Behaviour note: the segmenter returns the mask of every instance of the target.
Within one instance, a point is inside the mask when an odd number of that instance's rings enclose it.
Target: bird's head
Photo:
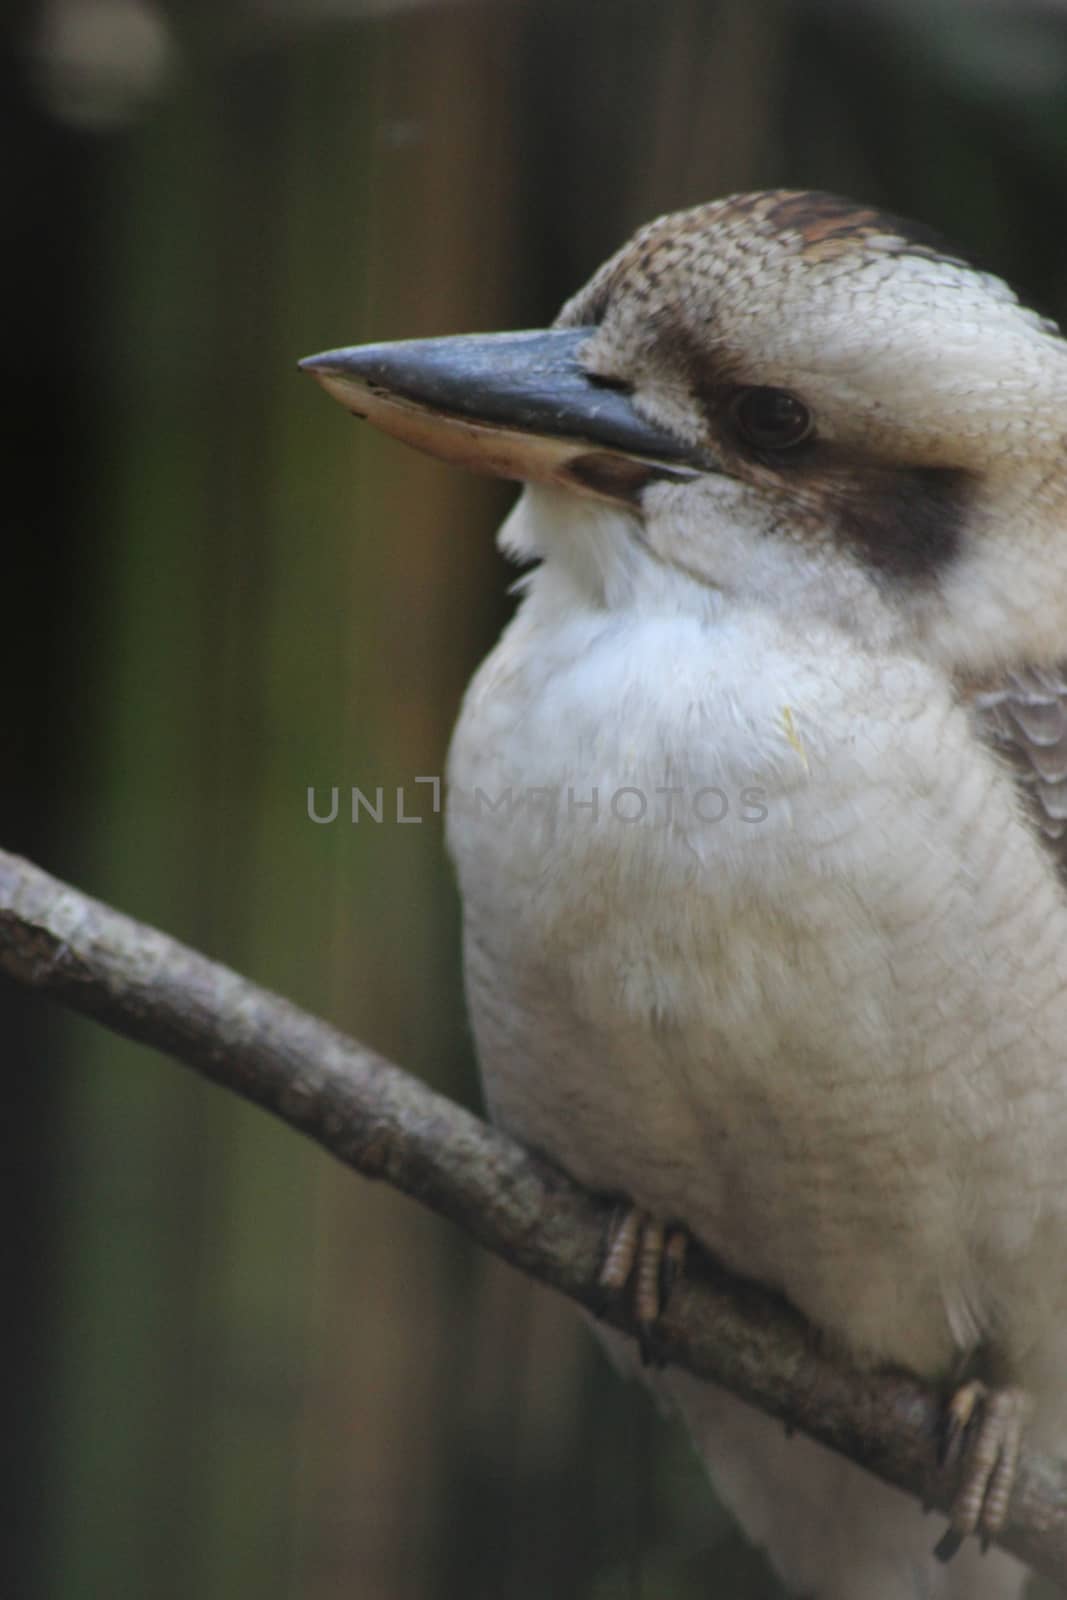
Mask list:
[[[1002,281],[971,266],[910,224],[830,195],[777,191],[733,197],[651,222],[599,270],[546,332],[460,337],[338,350],[310,358],[304,365],[348,408],[418,447],[490,472],[551,487],[511,521],[511,547],[568,569],[603,604],[641,603],[642,595],[764,605],[796,618],[825,620],[919,653],[950,671],[972,673],[1012,661],[1060,658],[1067,636],[1067,345],[1053,325],[1022,306]]]

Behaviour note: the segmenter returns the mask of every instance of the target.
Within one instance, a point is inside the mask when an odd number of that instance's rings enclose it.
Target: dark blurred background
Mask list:
[[[1067,7],[1023,3],[496,0],[446,6],[409,0],[62,0],[12,5],[0,23],[4,416],[0,842],[321,1012],[469,1105],[479,1098],[461,999],[455,894],[427,789],[406,791],[422,825],[309,821],[307,786],[392,787],[439,772],[463,685],[509,615],[508,576],[490,537],[511,496],[353,425],[294,369],[298,356],[342,342],[541,324],[625,235],[649,216],[740,188],[785,184],[835,189],[925,220],[1008,276],[1048,311],[1067,310]],[[776,1585],[713,1505],[685,1442],[609,1371],[569,1308],[484,1256],[416,1205],[355,1178],[288,1131],[173,1065],[3,987],[0,1024],[7,1106],[0,1126],[5,1234],[0,1594],[24,1600],[448,1600],[470,1596],[768,1600]]]

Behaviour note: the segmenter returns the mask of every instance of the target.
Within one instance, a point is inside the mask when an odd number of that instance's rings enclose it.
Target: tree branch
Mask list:
[[[366,1177],[384,1180],[461,1225],[478,1243],[632,1335],[637,1331],[627,1303],[602,1304],[596,1276],[612,1207],[471,1114],[328,1025],[178,942],[91,899],[20,859],[0,851],[0,970],[123,1034],[155,1047],[274,1114]],[[699,1257],[674,1292],[662,1320],[659,1344],[663,1358],[727,1389],[897,1486],[947,1511],[956,1485],[953,1476],[932,1474],[943,1396],[907,1374],[862,1372],[829,1357],[796,1311],[768,1292]],[[1062,1583],[1067,1575],[1067,1465],[1029,1453],[1019,1469],[1008,1527],[998,1542],[1040,1573]]]

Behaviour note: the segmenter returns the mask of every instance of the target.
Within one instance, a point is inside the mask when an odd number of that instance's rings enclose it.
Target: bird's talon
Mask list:
[[[991,1389],[975,1380],[956,1390],[948,1406],[941,1462],[944,1470],[959,1470],[960,1480],[951,1511],[949,1528],[934,1551],[940,1561],[950,1560],[968,1535],[977,1534],[984,1552],[1005,1524],[1018,1463],[1022,1437],[1031,1406],[1024,1392],[1016,1388]]]
[[[663,1223],[633,1206],[617,1212],[612,1222],[604,1259],[597,1281],[606,1298],[620,1293],[629,1286],[638,1327],[638,1340],[642,1364],[646,1366],[661,1366],[665,1364],[658,1335],[658,1325],[672,1290],[684,1272],[688,1238],[681,1229],[667,1230]]]
[[[639,1323],[650,1328],[656,1323],[662,1311],[661,1278],[665,1245],[665,1232],[662,1222],[644,1215],[638,1238],[634,1268],[634,1307]]]
[[[660,1271],[660,1300],[661,1310],[665,1309],[674,1286],[684,1276],[688,1242],[687,1236],[682,1229],[673,1229],[667,1236]]]
[[[982,1386],[975,1383],[966,1383],[954,1392],[946,1407],[938,1452],[938,1462],[943,1471],[952,1470],[958,1463],[964,1438],[981,1398]]]
[[[942,1563],[947,1563],[953,1559],[963,1545],[964,1537],[950,1526],[943,1535],[934,1548],[934,1554],[937,1560]]]
[[[598,1285],[610,1294],[619,1292],[625,1287],[632,1271],[637,1254],[640,1234],[645,1222],[645,1214],[636,1208],[618,1208],[613,1216],[603,1263],[598,1278]]]

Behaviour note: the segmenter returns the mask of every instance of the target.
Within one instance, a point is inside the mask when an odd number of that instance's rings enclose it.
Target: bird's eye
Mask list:
[[[772,387],[758,386],[741,389],[731,401],[731,414],[738,432],[749,445],[763,450],[782,450],[794,447],[809,437],[815,422],[808,407],[789,391]]]

